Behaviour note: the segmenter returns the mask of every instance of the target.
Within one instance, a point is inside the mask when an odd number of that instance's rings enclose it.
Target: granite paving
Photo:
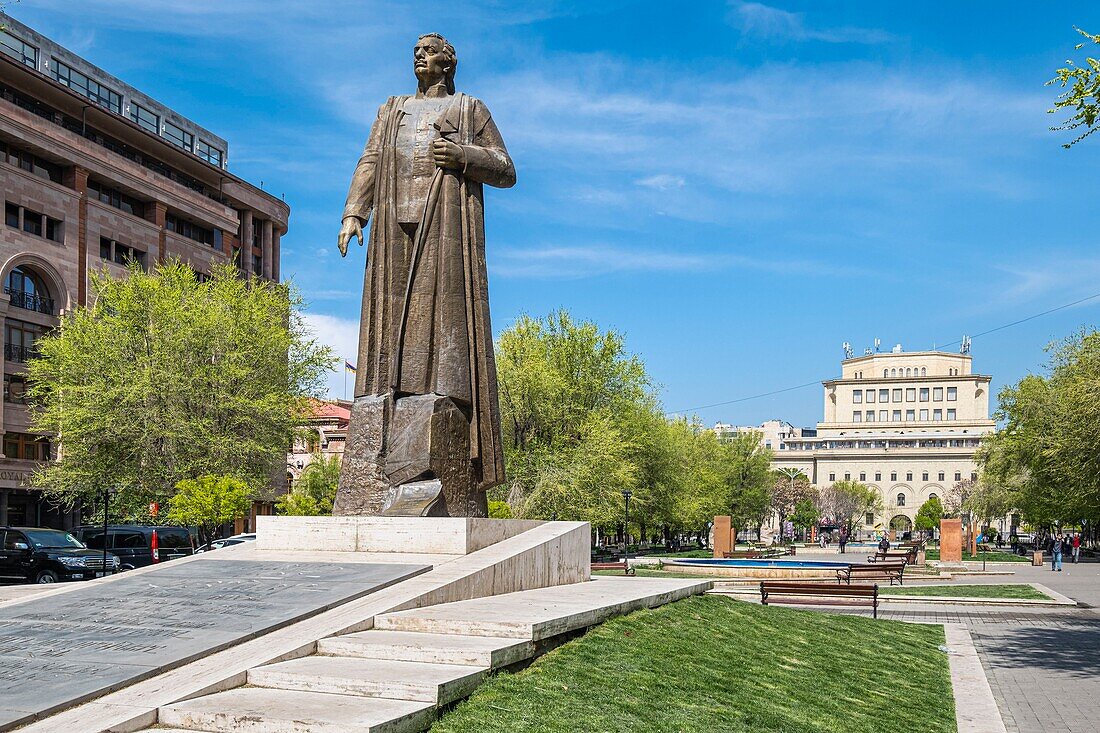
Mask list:
[[[87,582],[69,592],[32,599],[15,605],[0,606],[0,731],[9,730],[30,718],[97,695],[275,629],[306,616],[362,596],[429,569],[430,565],[342,563],[274,562],[251,560],[212,560],[163,565],[155,571],[121,576],[109,582]]]

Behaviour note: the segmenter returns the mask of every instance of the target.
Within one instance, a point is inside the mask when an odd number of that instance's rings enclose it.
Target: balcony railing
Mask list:
[[[20,346],[12,344],[5,344],[4,349],[4,356],[7,361],[25,363],[32,359],[37,357],[39,352],[34,346]]]
[[[54,304],[54,300],[37,294],[19,290],[13,290],[9,287],[5,287],[5,291],[9,296],[11,305],[15,307],[49,315],[55,315]]]

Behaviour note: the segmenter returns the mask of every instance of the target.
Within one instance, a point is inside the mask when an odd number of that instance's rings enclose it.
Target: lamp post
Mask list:
[[[629,489],[621,491],[624,498],[625,517],[624,528],[624,564],[629,572],[629,503],[632,493]]]

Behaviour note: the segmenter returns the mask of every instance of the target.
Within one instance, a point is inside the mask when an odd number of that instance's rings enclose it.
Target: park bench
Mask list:
[[[868,557],[868,562],[871,563],[899,561],[899,560],[911,565],[916,563],[917,555],[916,550],[910,551],[879,551]]]
[[[629,566],[627,562],[623,561],[624,562],[600,562],[591,564],[591,570],[622,570],[625,575],[635,575],[636,571],[633,567]]]
[[[993,547],[989,544],[985,543],[977,543],[976,547],[978,552],[982,552],[989,553],[995,551]]]
[[[760,582],[761,601],[762,605],[779,604],[820,605],[852,605],[868,601],[873,608],[873,617],[877,619],[878,593],[878,585],[831,585],[808,582],[788,581],[766,581]]]
[[[852,580],[889,580],[892,586],[895,580],[902,586],[904,571],[907,565],[903,562],[881,562],[874,564],[862,565],[854,564],[837,570],[837,583],[851,584]]]

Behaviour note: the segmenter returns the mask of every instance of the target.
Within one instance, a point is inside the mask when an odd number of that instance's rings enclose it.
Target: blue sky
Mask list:
[[[230,170],[287,198],[293,213],[283,248],[283,271],[303,289],[317,333],[348,356],[354,355],[364,256],[360,248],[341,261],[334,245],[347,183],[377,107],[387,96],[412,90],[411,48],[420,32],[441,31],[459,50],[458,87],[487,102],[517,164],[519,185],[486,195],[492,317],[498,333],[522,314],[542,315],[559,307],[623,332],[659,384],[665,409],[678,411],[829,378],[838,373],[842,341],[860,351],[875,338],[913,350],[950,342],[1100,291],[1100,260],[1091,217],[1097,199],[1100,138],[1066,151],[1047,111],[1055,92],[1043,86],[1079,40],[1072,26],[1100,30],[1100,12],[1082,3],[666,2],[407,2],[255,0],[24,0],[8,9],[16,17],[230,140]],[[994,376],[994,390],[1044,366],[1044,344],[1100,320],[1098,300],[973,340],[974,370]],[[695,412],[706,422],[756,423],[776,416],[808,426],[821,418],[821,387],[816,386]],[[332,375],[334,394],[342,392],[342,376]]]

